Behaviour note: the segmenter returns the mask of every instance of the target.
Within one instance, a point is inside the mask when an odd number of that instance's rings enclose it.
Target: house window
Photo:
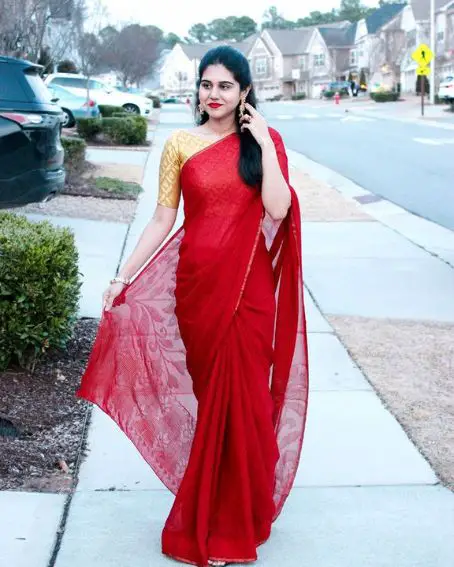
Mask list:
[[[408,32],[407,37],[407,43],[408,47],[411,47],[416,45],[416,30],[412,30]]]
[[[444,41],[444,31],[441,31],[437,33],[436,36],[437,41],[440,42]]]
[[[267,66],[267,62],[266,58],[262,57],[256,59],[255,69],[257,75],[261,75],[266,74]]]
[[[351,50],[353,51],[350,51],[350,65],[356,65],[357,63],[357,53],[355,50]]]
[[[323,54],[317,54],[313,56],[313,61],[314,67],[320,67],[325,65],[325,54],[321,53]]]

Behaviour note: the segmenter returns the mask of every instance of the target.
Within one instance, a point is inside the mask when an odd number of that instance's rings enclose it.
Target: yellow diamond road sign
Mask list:
[[[430,74],[430,68],[428,67],[418,67],[416,71],[417,75],[424,76],[429,76]]]
[[[412,54],[412,58],[418,63],[420,67],[427,67],[430,63],[433,58],[433,53],[429,47],[425,44],[420,44],[416,50]]]

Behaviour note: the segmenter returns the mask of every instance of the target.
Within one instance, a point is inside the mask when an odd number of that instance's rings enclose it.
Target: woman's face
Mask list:
[[[202,77],[199,89],[199,96],[201,104],[211,118],[218,119],[224,118],[235,112],[238,105],[239,105],[241,92],[240,85],[235,79],[232,73],[221,64],[215,64],[207,67]]]

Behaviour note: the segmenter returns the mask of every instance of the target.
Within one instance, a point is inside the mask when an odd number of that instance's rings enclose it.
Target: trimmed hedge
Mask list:
[[[47,221],[32,223],[24,217],[10,213],[0,213],[0,370],[5,370],[12,362],[33,371],[38,360],[51,348],[64,348],[71,336],[76,321],[81,282],[79,277],[78,262],[78,255],[73,233],[67,228],[56,227]]]
[[[399,100],[399,93],[397,92],[376,92],[370,94],[371,99],[375,101],[376,102],[394,102]]]
[[[103,127],[101,118],[84,118],[76,120],[77,131],[80,136],[86,140],[91,140],[95,138],[99,134],[102,132]]]
[[[113,117],[98,119],[81,119],[77,121],[77,130],[80,136],[86,140],[92,140],[97,136],[101,134],[111,143],[121,145],[141,145],[146,144],[148,124],[146,117],[130,114],[114,113]]]
[[[125,110],[121,106],[105,105],[98,105],[100,111],[103,118],[107,118],[111,117],[115,114],[113,113],[127,114]]]
[[[138,145],[145,144],[147,136],[147,120],[141,116],[129,116],[125,118],[115,117],[102,119],[103,132],[113,144],[128,145]]]
[[[306,97],[306,93],[304,92],[299,92],[301,93],[296,93],[291,96],[292,100],[304,100]]]
[[[73,178],[79,176],[84,171],[86,164],[86,149],[87,145],[85,141],[81,138],[66,137],[62,136],[61,140],[65,153],[64,160],[64,164],[67,176],[66,177],[67,182],[71,182]]]

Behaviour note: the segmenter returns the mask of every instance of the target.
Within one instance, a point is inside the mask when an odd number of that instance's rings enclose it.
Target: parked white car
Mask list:
[[[439,87],[438,96],[440,99],[444,99],[450,102],[454,102],[454,76],[449,76],[444,78],[441,82]]]
[[[88,86],[91,98],[99,105],[109,105],[122,107],[128,112],[145,116],[150,114],[152,107],[152,101],[145,97],[140,95],[120,91],[110,86],[98,79],[88,79]],[[48,75],[45,80],[46,86],[59,85],[75,95],[86,96],[87,90],[87,78],[81,75],[66,73],[57,73]]]

